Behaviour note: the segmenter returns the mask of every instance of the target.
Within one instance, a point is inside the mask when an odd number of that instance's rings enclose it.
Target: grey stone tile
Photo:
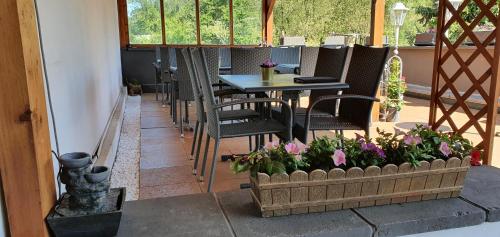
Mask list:
[[[170,119],[165,116],[165,117],[156,116],[154,117],[142,117],[141,120],[141,127],[142,129],[153,128],[163,128],[174,127],[174,125],[170,120]]]
[[[500,221],[500,169],[489,166],[481,166],[477,167],[472,167],[467,176],[461,196],[467,200],[483,208],[487,213],[487,221],[492,222]]]
[[[117,237],[133,237],[146,236],[150,237],[163,236],[221,236],[219,237],[231,236],[231,231],[226,222],[222,213],[218,208],[214,198],[211,194],[201,194],[197,195],[192,195],[167,198],[126,202],[124,208],[119,231]]]
[[[217,197],[237,237],[268,236],[301,236],[316,237],[320,236],[351,237],[372,237],[372,232],[371,227],[350,210],[302,215],[294,215],[281,217],[263,218],[259,216],[259,212],[254,205],[248,190],[242,190],[238,191],[217,193]]]
[[[458,198],[453,198],[449,199],[443,199],[419,202],[362,208],[355,209],[363,218],[375,226],[376,231],[375,236],[384,237],[407,235],[434,231],[476,225],[483,223],[486,217],[485,212],[481,209]]]

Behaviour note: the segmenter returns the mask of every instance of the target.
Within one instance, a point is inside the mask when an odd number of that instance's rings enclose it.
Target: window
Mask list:
[[[171,45],[257,45],[261,43],[262,37],[262,0],[118,0],[126,4],[127,19],[122,21],[123,25],[128,24],[128,43],[132,45],[162,44]]]
[[[130,44],[162,44],[162,28],[160,8],[160,0],[127,0],[129,34]]]
[[[261,43],[261,39],[262,19],[261,17],[262,13],[262,0],[233,0],[234,43],[234,44],[239,45],[256,45]]]
[[[200,25],[201,43],[211,45],[226,45],[230,43],[229,14],[229,0],[200,0]]]
[[[165,31],[167,44],[197,44],[196,35],[196,2],[193,0],[164,0]]]

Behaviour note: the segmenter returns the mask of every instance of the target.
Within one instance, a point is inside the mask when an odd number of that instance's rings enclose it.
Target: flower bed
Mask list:
[[[348,139],[341,137],[329,138],[325,137],[315,140],[308,146],[292,143],[286,144],[270,143],[260,150],[235,160],[231,166],[234,172],[250,171],[253,198],[263,217],[330,211],[351,208],[454,197],[459,196],[466,175],[471,163],[475,165],[479,164],[481,153],[473,150],[470,142],[462,137],[433,131],[423,126],[419,126],[407,133],[397,132],[392,134],[379,131],[379,137],[373,142],[369,139],[358,135],[356,139]]]

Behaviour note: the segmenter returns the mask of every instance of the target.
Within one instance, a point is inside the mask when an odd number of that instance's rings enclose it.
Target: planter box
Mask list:
[[[117,188],[115,189],[111,189],[105,200],[106,204],[106,211],[104,213],[84,215],[78,214],[73,215],[67,205],[69,197],[69,194],[64,194],[60,204],[58,208],[51,211],[46,219],[47,222],[53,235],[57,237],[100,237],[115,236],[118,231],[122,214],[122,210],[125,199],[125,188]]]
[[[493,30],[487,31],[489,30],[484,30],[486,31],[473,31],[474,34],[478,39],[481,43],[484,43],[489,36],[493,33]],[[474,44],[470,38],[468,37],[467,37],[464,43],[466,45],[473,46]],[[489,42],[489,45],[494,45],[496,41],[495,37],[493,40]]]
[[[446,161],[440,159],[430,162],[422,161],[419,167],[413,168],[408,162],[398,166],[390,164],[381,168],[373,166],[363,169],[355,167],[346,171],[337,168],[331,170],[327,173],[322,170],[315,170],[308,174],[303,171],[296,171],[291,174],[275,174],[271,176],[260,172],[256,177],[251,177],[252,195],[254,202],[260,210],[263,217],[282,216],[287,215],[330,211],[353,208],[436,199],[456,197],[460,194],[467,172],[470,166],[470,158],[461,159],[451,158]]]
[[[414,46],[435,46],[435,42],[436,34],[434,33],[418,33],[420,34],[416,34]]]

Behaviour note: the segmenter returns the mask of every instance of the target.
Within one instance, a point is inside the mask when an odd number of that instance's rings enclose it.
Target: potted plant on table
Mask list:
[[[260,65],[262,69],[262,80],[268,80],[272,79],[273,73],[274,75],[275,67],[278,65],[275,63],[270,59],[267,59]]]
[[[400,132],[393,134],[379,131],[380,137],[374,140],[358,135],[354,140],[340,136],[319,138],[307,146],[295,143],[282,144],[274,143],[267,144],[264,148],[246,156],[238,157],[230,166],[235,173],[250,171],[251,193],[255,203],[264,217],[327,211],[370,206],[454,197],[459,195],[470,165],[480,165],[481,152],[473,150],[471,142],[457,135],[434,131],[425,126],[420,125],[406,133]]]

